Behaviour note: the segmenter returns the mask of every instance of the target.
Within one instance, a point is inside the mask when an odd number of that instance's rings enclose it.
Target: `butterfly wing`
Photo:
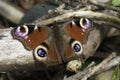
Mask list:
[[[48,66],[51,65],[53,65],[61,63],[60,55],[57,52],[57,51],[54,40],[53,34],[51,29],[45,26],[43,27],[32,25],[23,25],[21,26],[20,26],[14,29],[12,33],[13,33],[14,38],[17,39],[23,43],[24,47],[28,50],[33,50],[33,52],[35,59],[43,63]]]
[[[67,25],[66,23],[62,29],[61,27],[61,35],[63,35],[63,42],[64,40],[63,45],[64,49],[64,53],[63,58],[64,56],[65,61],[69,61],[69,60],[78,58],[82,55],[83,51],[83,45],[81,45],[85,42],[86,42],[88,34],[92,27],[92,23],[91,20],[90,20],[86,18],[82,18],[80,19],[76,19],[72,21],[67,23]]]
[[[49,33],[47,32],[49,32],[47,28],[43,27],[45,28],[39,26],[31,25],[23,25],[21,26],[20,26],[14,29],[12,33],[13,33],[14,38],[20,40],[23,44],[26,49],[31,50],[38,46],[40,44],[46,39],[48,39],[46,38],[50,35],[48,35]]]

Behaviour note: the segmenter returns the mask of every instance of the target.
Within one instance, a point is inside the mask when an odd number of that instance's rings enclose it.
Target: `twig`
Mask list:
[[[116,52],[115,54],[114,52],[104,60],[99,64],[96,66],[88,68],[90,69],[85,69],[81,72],[79,72],[76,74],[67,78],[66,80],[88,80],[86,79],[92,76],[92,75],[96,75],[95,74],[104,70],[104,71],[110,69],[110,68],[120,64],[120,57],[113,58],[116,56]],[[113,64],[113,62],[114,62],[114,63]],[[111,65],[112,64],[114,65]],[[77,75],[77,76],[76,77],[76,75]]]
[[[58,22],[67,20],[71,18],[78,17],[84,17],[93,18],[100,19],[110,22],[112,22],[118,25],[119,23],[120,25],[120,19],[112,16],[107,15],[102,13],[89,11],[81,11],[77,10],[79,11],[70,12],[59,16],[44,20],[45,21],[41,21],[34,24],[39,25],[47,25],[53,23],[57,21]],[[119,30],[120,28],[119,26],[114,26],[117,27]]]
[[[62,4],[54,10],[51,11],[54,12],[61,14],[68,12],[68,10],[64,10],[63,8],[65,8],[65,4]]]
[[[111,6],[97,2],[96,0],[90,0],[88,1],[94,5],[98,6],[99,7],[103,7],[103,8],[111,10],[116,11],[120,13],[120,9],[116,7]]]
[[[117,56],[117,57],[111,60],[107,65],[107,66],[104,67],[103,70],[100,71],[100,72],[106,70],[110,69],[115,66],[120,65],[120,56]],[[99,73],[99,72],[98,72],[98,73]]]

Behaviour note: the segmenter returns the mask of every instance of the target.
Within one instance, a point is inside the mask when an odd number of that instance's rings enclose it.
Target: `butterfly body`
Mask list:
[[[92,24],[91,20],[90,20],[86,18],[79,18],[81,19],[76,19],[64,24],[60,26],[56,24],[57,25],[49,26],[45,26],[27,25],[23,25],[18,27],[14,29],[12,33],[13,33],[14,38],[19,40],[23,43],[24,47],[28,50],[33,50],[33,54],[35,58],[38,62],[42,62],[43,63],[47,66],[52,66],[68,62],[68,61],[76,59],[80,59],[80,55],[81,57],[83,54],[84,48],[83,50],[83,45],[87,40],[87,36],[90,34],[88,34],[92,28]]]

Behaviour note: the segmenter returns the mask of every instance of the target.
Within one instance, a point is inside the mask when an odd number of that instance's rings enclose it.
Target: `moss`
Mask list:
[[[120,0],[113,0],[112,3],[114,6],[120,6]]]

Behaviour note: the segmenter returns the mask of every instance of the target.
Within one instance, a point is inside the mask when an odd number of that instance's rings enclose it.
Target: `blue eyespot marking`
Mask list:
[[[43,49],[41,48],[37,50],[37,52],[38,56],[42,57],[46,57],[47,55],[46,51]]]
[[[83,50],[82,44],[78,41],[74,40],[71,44],[71,46],[75,54],[80,55],[82,54]]]
[[[39,61],[41,61],[46,60],[48,55],[48,51],[46,47],[42,45],[40,45],[35,48],[33,54],[34,52],[34,57]]]
[[[75,52],[79,52],[81,50],[81,46],[80,45],[76,43],[77,44],[74,44],[73,48]]]

